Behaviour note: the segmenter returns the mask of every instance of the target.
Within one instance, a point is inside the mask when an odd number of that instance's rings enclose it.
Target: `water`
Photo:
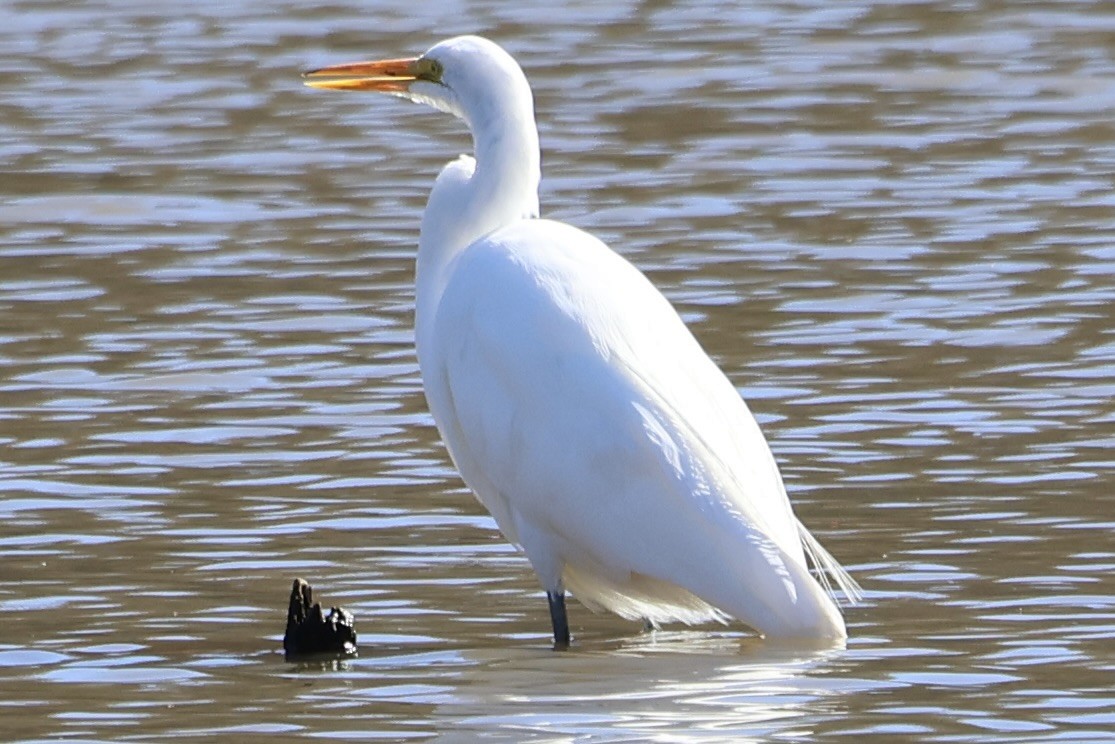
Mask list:
[[[245,737],[671,740],[852,740],[910,735],[926,741],[1109,740],[1115,733],[1115,547],[1112,491],[1115,269],[1114,10],[1106,3],[841,4],[773,2],[754,7],[569,2],[559,11],[492,2],[432,4],[201,2],[158,7],[125,0],[76,4],[43,0],[0,7],[0,459],[0,740],[142,740]],[[296,72],[336,61],[418,53],[443,36],[482,29],[520,57],[535,87],[544,151],[543,212],[598,233],[644,269],[674,302],[762,420],[800,515],[863,583],[869,601],[848,612],[848,649],[815,654],[758,642],[739,627],[669,628],[656,634],[570,604],[577,648],[564,655],[548,651],[548,618],[533,575],[455,478],[423,403],[412,345],[412,260],[419,216],[437,168],[469,145],[458,123],[391,99],[303,90]],[[341,664],[287,664],[279,651],[287,590],[296,575],[357,614],[362,654]]]

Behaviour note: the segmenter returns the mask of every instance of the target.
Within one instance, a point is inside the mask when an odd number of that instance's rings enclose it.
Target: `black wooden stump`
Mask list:
[[[355,654],[357,649],[357,637],[354,627],[354,616],[343,608],[333,607],[326,616],[320,604],[312,603],[312,586],[302,579],[295,579],[290,597],[284,645],[287,658],[316,654],[328,654],[348,656]]]

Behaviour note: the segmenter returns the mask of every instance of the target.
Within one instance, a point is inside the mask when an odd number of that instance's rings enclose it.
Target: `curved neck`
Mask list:
[[[475,171],[468,183],[468,195],[461,214],[455,215],[460,219],[457,236],[462,248],[488,233],[514,221],[539,216],[538,191],[540,176],[540,155],[537,131],[531,108],[527,107],[510,112],[493,111],[485,120],[468,122],[472,131],[476,164]]]
[[[469,122],[473,135],[475,160],[463,157],[445,166],[432,189],[422,221],[417,260],[416,320],[420,358],[423,345],[423,320],[432,320],[454,260],[458,254],[481,237],[518,220],[537,217],[539,213],[538,192],[540,177],[540,155],[537,132],[531,108],[527,106],[512,112],[495,112],[484,120]]]

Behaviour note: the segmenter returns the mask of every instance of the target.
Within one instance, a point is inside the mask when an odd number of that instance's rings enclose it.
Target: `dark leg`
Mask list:
[[[556,592],[547,592],[547,596],[553,628],[555,650],[563,650],[568,648],[570,644],[570,635],[565,605],[565,598],[564,589]]]

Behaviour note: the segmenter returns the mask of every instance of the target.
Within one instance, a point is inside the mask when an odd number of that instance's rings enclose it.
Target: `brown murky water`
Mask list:
[[[1110,487],[1115,443],[1115,7],[1105,2],[836,3],[690,4],[568,2],[560,9],[497,3],[267,3],[13,0],[0,6],[0,619],[0,739],[6,741],[272,737],[605,740],[811,740],[907,734],[926,741],[1108,740],[1115,735],[1115,499]],[[762,419],[801,517],[863,582],[869,602],[850,611],[848,649],[813,655],[760,643],[737,627],[671,628],[649,636],[625,621],[570,606],[578,647],[564,655],[548,651],[548,618],[532,573],[456,479],[424,408],[412,346],[412,255],[425,194],[441,164],[469,146],[460,124],[399,101],[303,90],[296,72],[323,63],[420,52],[442,36],[482,30],[517,54],[535,85],[544,150],[543,212],[596,232],[645,269],[676,303]],[[299,574],[357,613],[362,655],[339,665],[287,664],[279,651],[288,582]]]

